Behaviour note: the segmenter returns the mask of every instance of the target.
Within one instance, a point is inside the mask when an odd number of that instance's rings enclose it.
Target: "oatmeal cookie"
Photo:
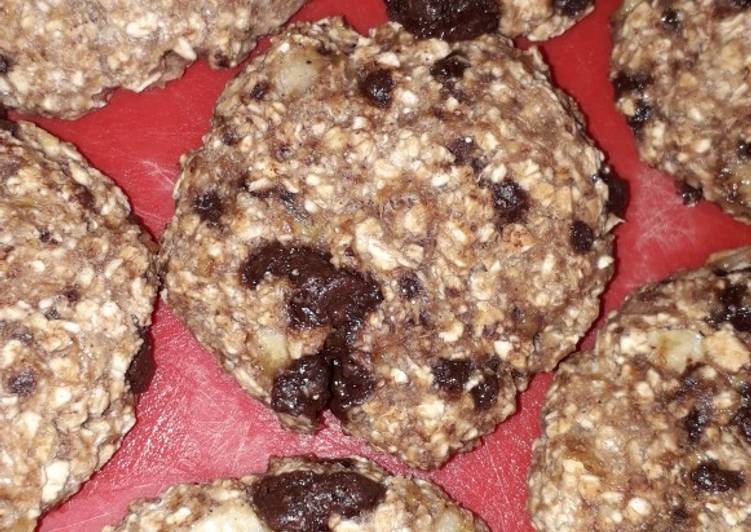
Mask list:
[[[598,314],[598,297],[612,272],[610,228],[619,220],[606,211],[610,188],[622,192],[614,176],[600,173],[602,157],[583,132],[567,99],[553,89],[538,52],[522,52],[498,35],[452,44],[437,39],[419,40],[392,22],[363,38],[335,18],[315,24],[299,24],[273,39],[269,53],[254,60],[221,96],[203,148],[185,157],[175,192],[178,208],[164,238],[161,260],[166,284],[165,297],[203,345],[208,346],[248,392],[270,405],[288,428],[313,430],[328,407],[349,431],[421,468],[437,466],[456,450],[467,449],[515,410],[515,397],[535,372],[552,369],[574,346]]]
[[[410,31],[423,38],[435,37],[453,41],[472,39],[484,33],[499,31],[510,37],[524,36],[534,41],[545,40],[561,34],[594,9],[594,0],[385,0],[389,15],[393,20],[402,24]]]
[[[134,394],[146,389],[153,365],[146,338],[156,291],[155,245],[131,216],[127,199],[113,182],[89,166],[75,149],[27,122],[16,124],[0,119],[0,342],[3,350],[0,359],[0,465],[0,530],[32,531],[40,514],[77,491],[82,483],[111,457],[134,422]]]
[[[259,37],[282,24],[303,4],[304,0],[120,0],[79,0],[51,1],[3,0],[0,19],[0,102],[21,111],[73,119],[105,104],[114,88],[122,87],[138,92],[181,76],[185,67],[201,56],[214,68],[234,66],[248,54]]]
[[[542,411],[543,436],[535,443],[530,478],[529,509],[536,529],[554,531],[599,531],[748,530],[751,524],[751,330],[751,247],[713,256],[705,267],[644,287],[629,297],[620,312],[611,314],[592,351],[577,354],[560,366]]]
[[[441,489],[426,481],[390,475],[373,463],[361,458],[324,460],[304,458],[272,459],[267,473],[261,476],[251,476],[236,480],[218,480],[206,485],[188,484],[169,488],[159,498],[139,501],[131,505],[129,513],[121,523],[114,527],[106,527],[103,532],[180,531],[268,532],[275,531],[300,532],[317,532],[326,530],[342,532],[407,530],[417,532],[489,532],[481,520],[452,502]]]
[[[635,134],[642,159],[655,168],[675,176],[687,204],[703,197],[718,204],[736,218],[751,224],[751,55],[751,3],[747,0],[652,0],[646,1],[628,0],[613,18],[614,42],[611,77],[619,110],[623,112]]]

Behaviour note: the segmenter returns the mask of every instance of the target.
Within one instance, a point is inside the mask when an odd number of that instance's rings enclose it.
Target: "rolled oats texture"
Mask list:
[[[4,0],[0,15],[0,23],[4,29],[0,35],[0,103],[20,111],[67,118],[75,118],[106,103],[114,89],[121,87],[138,92],[182,76],[183,69],[199,57],[205,58],[213,68],[234,66],[246,57],[259,37],[281,25],[303,4],[303,0],[53,0]]]
[[[536,530],[565,531],[583,530],[622,531],[653,530],[742,531],[751,527],[751,453],[751,294],[751,247],[714,255],[703,268],[677,274],[661,282],[644,286],[629,297],[619,312],[612,313],[597,338],[594,350],[571,355],[555,376],[542,411],[543,435],[535,442],[529,480],[529,511]]]
[[[108,461],[134,423],[132,381],[140,388],[146,382],[137,372],[147,354],[146,334],[156,293],[155,244],[132,218],[127,199],[113,182],[89,166],[74,148],[27,122],[13,124],[3,120],[0,135],[0,423],[0,529],[15,531],[34,530],[39,515],[76,492],[84,481]]]

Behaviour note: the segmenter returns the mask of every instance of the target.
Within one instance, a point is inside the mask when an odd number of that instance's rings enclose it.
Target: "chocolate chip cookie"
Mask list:
[[[114,88],[122,87],[138,92],[179,77],[187,65],[203,56],[213,68],[235,66],[254,46],[257,38],[282,24],[303,4],[304,0],[122,0],[106,2],[101,0],[55,1],[4,0],[0,15],[0,25],[4,28],[0,35],[0,102],[21,111],[68,118],[73,118],[105,104]]]
[[[168,302],[246,390],[269,405],[287,427],[308,431],[317,428],[322,412],[329,408],[347,430],[421,468],[437,467],[455,451],[468,449],[515,410],[515,397],[535,372],[552,369],[574,347],[598,313],[598,298],[613,270],[610,229],[619,221],[606,207],[623,208],[624,190],[616,176],[604,172],[601,155],[583,132],[571,102],[553,89],[539,53],[519,51],[498,34],[452,44],[439,39],[420,40],[392,22],[362,37],[335,18],[315,24],[298,24],[274,38],[267,54],[254,60],[221,96],[203,148],[185,157],[176,190],[177,211],[165,234],[161,258]]]
[[[653,167],[675,176],[687,204],[703,197],[718,204],[736,218],[751,224],[751,77],[751,2],[744,0],[711,0],[647,1],[629,0],[613,17],[614,41],[611,75],[618,107],[635,133],[641,157]]]
[[[452,41],[466,40],[475,38],[484,33],[499,31],[510,37],[525,36],[534,41],[549,39],[564,32],[594,9],[594,0],[385,0],[390,18],[402,24],[410,31],[422,38],[436,37]]]
[[[698,270],[681,273],[660,283],[648,285],[631,295],[618,313],[613,313],[599,334],[593,351],[575,354],[559,368],[542,410],[543,437],[535,443],[531,470],[529,509],[537,530],[564,531],[578,530],[659,531],[686,530],[748,530],[751,520],[751,247],[712,256],[706,266]]]
[[[156,289],[155,244],[133,219],[126,197],[113,182],[89,166],[75,149],[27,122],[15,123],[0,119],[0,259],[0,426],[0,529],[5,530],[33,530],[39,514],[74,493],[87,478],[110,458],[135,421],[133,410],[134,394],[145,390],[152,369],[147,334]]]
[[[443,491],[426,481],[389,475],[373,463],[360,458],[333,460],[321,460],[306,458],[272,459],[267,473],[258,477],[247,477],[237,480],[218,480],[206,485],[189,484],[170,487],[159,498],[139,501],[131,505],[129,513],[119,525],[104,528],[105,532],[136,532],[152,530],[247,532],[315,532],[328,531],[341,532],[410,530],[416,532],[487,532],[488,528],[477,518],[451,501]]]

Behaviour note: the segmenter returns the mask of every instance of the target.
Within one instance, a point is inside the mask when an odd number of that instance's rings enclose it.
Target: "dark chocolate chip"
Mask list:
[[[69,304],[73,305],[80,300],[80,293],[76,287],[67,288],[63,294],[64,298],[65,297]]]
[[[463,165],[471,163],[473,159],[472,155],[476,152],[477,147],[472,137],[460,137],[451,141],[446,147],[454,157],[454,164],[459,165]]]
[[[0,74],[7,74],[10,69],[11,65],[12,67],[12,62],[10,58],[5,55],[0,54]]]
[[[745,161],[751,161],[751,141],[739,140],[737,147],[737,155],[740,160]]]
[[[653,109],[650,104],[643,100],[639,100],[636,104],[634,114],[628,117],[628,124],[634,132],[639,132],[643,127],[653,116]]]
[[[224,208],[221,199],[216,191],[211,190],[196,196],[193,200],[192,205],[193,209],[203,221],[211,225],[217,225],[219,222],[223,213]]]
[[[216,65],[222,68],[230,68],[231,64],[230,58],[225,54],[221,52],[215,52],[214,58]]]
[[[329,406],[332,414],[345,421],[349,410],[364,403],[370,395],[375,387],[376,382],[370,371],[351,357],[338,357],[332,361],[333,377],[331,384],[331,400]]]
[[[8,389],[14,394],[23,397],[30,395],[34,392],[36,385],[36,380],[34,372],[29,369],[27,369],[13,375],[8,380]]]
[[[354,518],[376,507],[385,495],[386,491],[383,485],[355,472],[317,473],[310,471],[293,471],[263,478],[253,486],[251,494],[252,501],[260,516],[271,529],[289,532],[325,532],[329,530],[328,522],[331,514],[335,513],[347,519]]]
[[[275,411],[296,416],[304,416],[313,420],[317,419],[324,410],[330,399],[330,392],[331,368],[324,358],[317,355],[303,356],[295,361],[274,379],[271,395],[271,406]]]
[[[394,83],[392,75],[390,71],[385,69],[380,69],[368,73],[361,81],[359,86],[361,94],[373,105],[380,108],[385,108],[389,106],[391,102]]]
[[[61,317],[56,307],[53,306],[44,312],[44,316],[50,321],[57,320]]]
[[[747,443],[751,444],[751,407],[747,406],[742,406],[736,413],[733,418],[733,422],[738,428]]]
[[[47,229],[43,229],[39,231],[39,241],[43,243],[49,243],[52,239],[52,235]]]
[[[678,192],[682,199],[683,205],[693,205],[697,203],[703,199],[703,192],[701,188],[697,188],[692,186],[685,182],[681,181],[677,183]]]
[[[696,490],[700,490],[712,493],[717,493],[740,489],[745,483],[742,473],[738,471],[727,470],[720,468],[716,461],[708,461],[702,463],[691,472],[691,479]]]
[[[78,184],[76,184],[74,195],[75,198],[81,206],[90,211],[94,211],[96,207],[96,201],[94,196],[90,190],[85,186]]]
[[[559,12],[568,17],[576,17],[585,11],[593,5],[593,0],[553,0],[554,8]]]
[[[250,96],[255,100],[259,101],[263,99],[267,93],[270,87],[269,83],[265,81],[261,81],[256,83],[250,92]]]
[[[663,29],[671,31],[675,31],[679,29],[681,25],[682,18],[680,12],[672,8],[668,8],[663,11],[660,21],[661,25]]]
[[[639,92],[643,92],[649,85],[653,83],[653,79],[651,75],[644,73],[628,73],[621,70],[613,80],[616,100],[626,93]]]
[[[152,345],[147,328],[143,327],[139,329],[139,335],[142,341],[140,348],[131,361],[125,376],[132,393],[139,395],[145,392],[148,388],[152,380],[156,370],[156,364],[153,355]]]
[[[503,181],[492,185],[493,200],[496,213],[496,223],[500,226],[524,221],[530,204],[528,194],[515,182],[509,179],[504,179]]]
[[[454,51],[447,56],[435,62],[430,71],[435,80],[444,85],[453,84],[453,82],[462,78],[465,72],[470,66],[469,58],[462,51]]]
[[[607,211],[621,218],[624,217],[629,201],[629,184],[611,169],[601,169],[595,177],[602,180],[608,187],[609,192],[606,207]]]
[[[594,232],[589,225],[582,221],[577,220],[571,225],[569,235],[570,243],[575,252],[579,254],[584,254],[590,251],[593,245],[595,238]]]
[[[418,277],[414,273],[410,272],[403,275],[399,278],[399,289],[401,296],[408,300],[413,300],[423,292],[423,287]]]
[[[694,407],[683,420],[683,425],[687,433],[689,441],[692,443],[698,443],[700,440],[706,426],[710,422],[710,417],[705,409]]]
[[[709,322],[716,326],[724,322],[730,323],[734,328],[740,332],[751,332],[751,306],[749,303],[748,293],[745,285],[735,285],[731,284],[724,289],[719,296],[721,308],[710,316]]]
[[[433,380],[435,386],[451,395],[458,395],[462,393],[465,385],[469,379],[473,368],[473,364],[467,360],[438,359],[432,366]]]
[[[231,125],[226,125],[222,133],[222,140],[225,145],[229,146],[233,146],[239,143],[241,139],[236,130]]]
[[[389,15],[391,19],[402,24],[407,30],[420,38],[440,38],[449,41],[471,40],[483,34],[497,31],[500,18],[500,10],[498,0],[386,0]]]
[[[496,375],[486,375],[483,381],[474,386],[470,391],[477,411],[481,411],[489,409],[496,404],[500,387],[499,377]]]

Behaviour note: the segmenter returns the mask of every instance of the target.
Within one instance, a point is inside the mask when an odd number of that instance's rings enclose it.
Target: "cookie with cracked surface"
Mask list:
[[[34,530],[38,515],[79,490],[80,485],[109,459],[134,423],[134,394],[146,388],[151,367],[146,336],[156,292],[155,244],[133,219],[127,199],[114,183],[92,168],[74,148],[27,122],[13,124],[0,119],[0,339],[3,354],[0,364],[0,446],[0,529],[16,531]]]
[[[561,365],[542,410],[543,436],[535,442],[529,484],[529,509],[536,529],[553,531],[592,530],[606,531],[671,530],[734,531],[747,530],[751,524],[751,291],[751,247],[715,255],[699,270],[680,273],[662,282],[645,286],[631,295],[618,313],[612,314],[598,336],[593,351],[577,353]]]
[[[748,72],[751,67],[751,2],[744,0],[680,0],[668,2],[661,0],[629,0],[613,17],[614,43],[611,72],[618,107],[635,133],[641,158],[654,167],[675,177],[686,203],[691,203],[702,197],[717,203],[731,215],[747,223],[751,223],[751,83]]]
[[[485,33],[491,33],[499,30],[505,35],[512,37],[524,36],[534,41],[545,40],[561,34],[594,9],[594,0],[385,0],[390,18],[402,24],[410,31],[422,38],[434,37],[454,41],[473,39]]]
[[[610,180],[595,178],[602,159],[570,112],[571,102],[553,89],[538,53],[516,51],[506,39],[497,35],[453,44],[437,39],[419,40],[394,23],[378,28],[366,39],[335,19],[297,25],[273,39],[269,53],[254,60],[221,96],[203,148],[185,158],[176,190],[177,211],[165,235],[161,258],[166,284],[165,297],[201,342],[213,351],[247,391],[272,407],[287,427],[312,431],[327,408],[340,418],[345,429],[421,468],[435,467],[457,451],[469,448],[515,410],[516,391],[524,389],[531,374],[550,369],[571,350],[598,313],[598,297],[612,272],[610,229],[618,219],[606,212]]]
[[[310,458],[271,459],[268,472],[261,476],[251,476],[236,480],[218,480],[206,485],[188,484],[171,487],[158,498],[140,501],[131,505],[128,514],[119,525],[104,528],[104,532],[131,532],[169,530],[199,532],[217,530],[228,532],[270,532],[275,531],[302,532],[341,532],[409,530],[416,532],[487,532],[488,528],[481,520],[451,501],[441,489],[426,481],[390,475],[373,463],[361,458],[322,460]]]
[[[304,0],[134,0],[103,1],[99,0],[29,2],[25,0],[4,0],[0,16],[0,24],[4,29],[0,37],[0,103],[18,110],[71,119],[106,104],[114,88],[121,87],[138,92],[180,77],[185,67],[201,56],[214,68],[233,66],[245,58],[259,37],[281,25],[303,4]]]

